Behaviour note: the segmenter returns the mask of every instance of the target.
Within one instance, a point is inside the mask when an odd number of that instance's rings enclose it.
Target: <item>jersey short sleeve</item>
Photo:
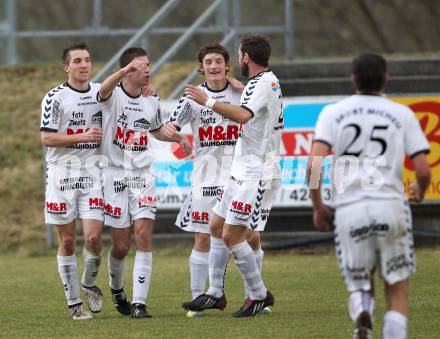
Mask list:
[[[250,80],[246,86],[243,92],[241,101],[240,105],[251,113],[253,117],[260,112],[264,112],[263,108],[267,103],[268,91],[271,91],[270,82],[266,81],[259,76],[257,76]]]
[[[419,122],[416,117],[414,112],[410,111],[408,115],[407,123],[407,127],[405,130],[405,135],[404,139],[405,147],[405,152],[409,157],[413,157],[420,153],[429,153],[430,149],[429,144],[424,133],[423,132]]]
[[[169,122],[171,122],[175,124],[180,128],[181,128],[185,125],[190,122],[190,119],[193,112],[193,108],[192,101],[184,96],[179,100],[175,109],[169,118]]]
[[[314,141],[322,142],[326,144],[331,148],[334,144],[335,140],[334,135],[333,125],[329,116],[331,112],[332,105],[326,105],[323,109],[319,115],[316,125],[315,130]]]
[[[61,118],[63,113],[63,109],[62,104],[56,95],[55,89],[49,92],[44,98],[41,104],[41,114],[40,131],[55,132],[59,130]]]

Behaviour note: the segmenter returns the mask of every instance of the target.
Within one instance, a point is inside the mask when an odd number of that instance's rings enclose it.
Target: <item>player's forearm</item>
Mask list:
[[[212,109],[216,112],[221,115],[225,118],[236,122],[244,124],[248,122],[252,117],[252,114],[247,110],[240,106],[228,104],[226,103],[216,102],[213,107]]]
[[[318,209],[322,204],[322,199],[320,189],[320,185],[317,189],[313,188],[314,189],[310,189],[310,193],[312,204],[315,209]]]
[[[120,69],[120,70],[114,73],[104,80],[104,81],[101,85],[99,92],[99,95],[101,99],[105,99],[109,97],[117,85],[118,83],[122,81],[126,74],[124,70],[125,69]]]
[[[416,178],[417,184],[420,190],[421,194],[421,195],[423,198],[429,186],[431,179],[431,172],[429,171],[425,171],[427,172],[419,173],[421,172],[416,172]]]
[[[182,136],[179,134],[177,134],[171,137],[167,136],[163,133],[163,128],[160,128],[160,129],[156,131],[151,133],[155,139],[162,141],[171,142],[176,142],[178,143],[182,140]]]
[[[43,132],[41,135],[41,139],[44,146],[51,147],[65,147],[74,145],[78,143],[87,142],[85,133],[81,133],[69,135],[59,133],[49,132]]]

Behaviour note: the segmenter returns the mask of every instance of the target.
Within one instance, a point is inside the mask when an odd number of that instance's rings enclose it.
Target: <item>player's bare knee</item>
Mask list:
[[[85,240],[85,247],[90,251],[95,254],[99,254],[101,252],[102,246],[101,237],[97,234],[90,234]]]
[[[233,236],[233,234],[226,232],[224,234],[223,232],[222,238],[227,247],[229,248],[237,244],[237,240],[236,237]]]
[[[246,239],[249,244],[253,250],[257,250],[261,247],[260,238],[260,233],[256,231],[250,231],[247,235]]]
[[[198,251],[203,252],[208,252],[210,249],[210,235],[205,233],[197,233],[195,237],[195,244],[194,248]]]
[[[73,255],[75,252],[75,236],[69,235],[64,235],[59,241],[59,252],[62,253],[67,256]]]
[[[127,254],[128,254],[129,248],[129,242],[125,242],[121,241],[122,242],[117,242],[113,243],[111,253],[114,258],[120,260],[124,259]]]

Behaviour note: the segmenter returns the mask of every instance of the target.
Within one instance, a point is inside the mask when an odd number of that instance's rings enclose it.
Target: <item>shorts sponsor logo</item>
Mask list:
[[[89,206],[90,210],[103,210],[105,206],[104,200],[101,198],[89,198]]]
[[[386,262],[386,274],[390,274],[391,273],[399,270],[405,267],[408,267],[413,265],[413,263],[408,260],[404,254],[402,254],[391,258],[391,259]]]
[[[63,202],[46,202],[46,211],[51,214],[59,214],[57,215],[66,214],[67,212],[67,203]]]
[[[58,189],[61,191],[65,191],[78,190],[82,189],[85,190],[92,190],[97,180],[95,177],[87,176],[85,177],[77,177],[65,178],[60,180]]]
[[[124,192],[125,188],[138,189],[146,188],[146,183],[144,178],[136,176],[137,177],[128,177],[121,180],[115,180],[114,183],[114,189],[115,193]]]
[[[119,207],[113,207],[112,205],[108,204],[106,204],[105,207],[105,214],[110,216],[116,219],[120,219],[121,217],[122,209]]]
[[[262,209],[261,212],[261,219],[262,221],[266,221],[268,218],[270,211],[270,209]]]
[[[364,280],[369,280],[370,278],[365,268],[361,268],[353,267],[346,266],[346,271],[349,273],[352,280],[357,280],[355,281]]]
[[[209,213],[207,212],[192,211],[192,223],[204,224],[208,224],[209,220]]]
[[[223,194],[223,188],[220,186],[213,186],[211,187],[203,187],[202,190],[202,196],[205,197],[211,197],[220,196],[220,198]]]
[[[358,228],[355,228],[350,231],[350,237],[355,240],[355,242],[368,238],[374,235],[381,235],[389,230],[389,225],[384,223],[382,224],[378,224],[374,223],[372,224],[367,226],[363,226]]]
[[[223,126],[214,126],[200,127],[198,133],[199,133],[200,145],[201,147],[218,146],[225,146],[229,145],[233,146],[235,145],[239,135],[239,126],[235,125],[229,125],[225,127]]]
[[[145,207],[156,207],[156,197],[154,196],[142,196],[138,198],[138,205],[140,208]]]
[[[230,211],[236,213],[246,215],[250,215],[252,210],[252,205],[250,204],[244,203],[239,201],[233,200],[231,204],[231,206]]]

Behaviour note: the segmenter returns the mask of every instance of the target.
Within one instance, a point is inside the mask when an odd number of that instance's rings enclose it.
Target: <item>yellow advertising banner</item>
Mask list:
[[[425,196],[425,201],[440,201],[440,96],[434,96],[430,97],[395,97],[391,99],[397,102],[407,105],[415,112],[418,119],[430,145],[431,151],[427,156],[427,159],[431,167],[432,176],[430,185]],[[413,165],[410,159],[406,157],[405,161],[403,175],[403,180],[405,187],[406,192],[410,183],[415,181],[415,174]]]

